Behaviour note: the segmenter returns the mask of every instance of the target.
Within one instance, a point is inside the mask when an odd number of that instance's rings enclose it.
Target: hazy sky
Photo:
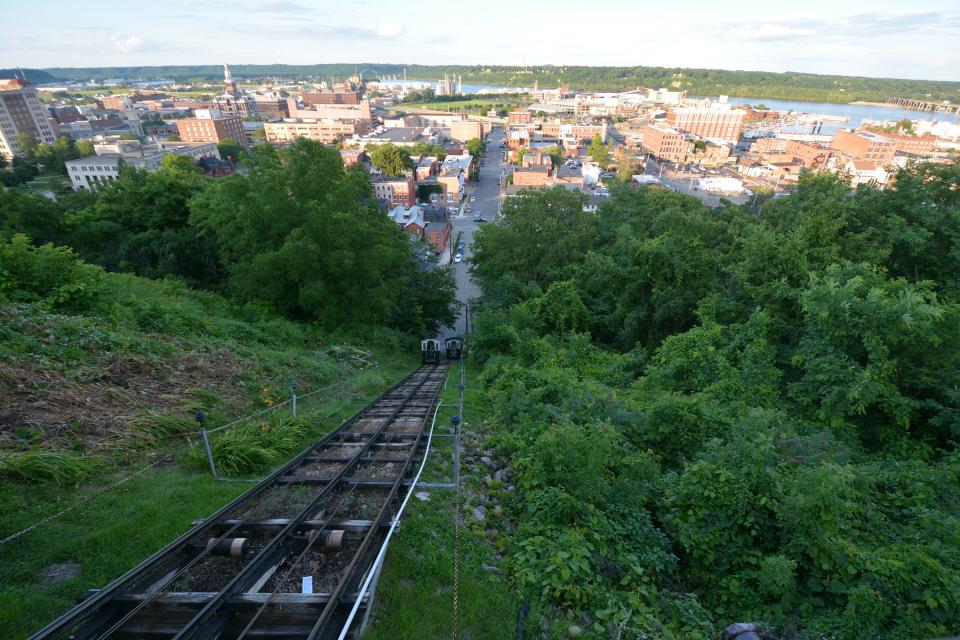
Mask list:
[[[0,33],[0,67],[113,66],[173,64],[382,62],[436,64],[533,64],[654,65],[806,72],[949,80],[960,80],[960,2],[956,0],[806,0],[799,2],[693,0],[651,3],[640,0],[573,1],[487,0],[473,1],[401,0],[168,0],[151,4],[127,0],[44,0],[12,3],[4,12],[8,24]]]

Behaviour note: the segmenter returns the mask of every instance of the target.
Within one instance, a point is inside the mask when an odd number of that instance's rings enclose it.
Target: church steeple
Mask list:
[[[232,74],[227,63],[224,63],[224,77],[225,89],[226,93],[232,95],[236,96],[239,92],[236,84],[232,77]]]

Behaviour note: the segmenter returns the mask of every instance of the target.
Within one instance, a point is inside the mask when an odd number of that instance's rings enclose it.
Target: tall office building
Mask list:
[[[16,140],[19,133],[31,133],[38,143],[53,143],[57,137],[49,120],[47,110],[41,103],[35,91],[25,79],[13,78],[15,79],[0,79],[0,155],[9,159],[20,153]]]

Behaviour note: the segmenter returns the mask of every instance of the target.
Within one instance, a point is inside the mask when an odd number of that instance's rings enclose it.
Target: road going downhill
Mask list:
[[[453,237],[462,232],[461,240],[465,248],[463,256],[464,262],[453,264],[461,311],[452,333],[463,335],[466,330],[466,316],[468,303],[480,295],[480,291],[471,278],[467,261],[472,254],[471,247],[475,230],[483,224],[474,221],[474,214],[478,213],[490,223],[494,222],[499,213],[500,201],[500,188],[497,183],[504,166],[500,161],[501,151],[503,147],[503,128],[498,128],[488,135],[490,142],[487,146],[487,152],[484,165],[480,167],[480,180],[476,183],[469,183],[466,206],[461,208],[461,214],[453,218]],[[476,196],[475,202],[470,200],[470,196]]]

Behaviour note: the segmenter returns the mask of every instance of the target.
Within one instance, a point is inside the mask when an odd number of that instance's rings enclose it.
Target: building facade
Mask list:
[[[32,135],[38,143],[51,143],[57,140],[57,133],[54,129],[47,110],[40,101],[35,89],[31,87],[27,81],[18,79],[0,79],[0,155],[8,159],[20,154],[16,139],[19,134],[24,133]]]
[[[473,139],[478,139],[482,140],[484,136],[484,127],[480,120],[466,120],[456,121],[451,124],[450,131],[450,136],[452,140],[459,142],[466,142]]]
[[[673,128],[696,135],[703,138],[715,138],[736,144],[743,132],[743,121],[745,112],[740,109],[734,109],[726,105],[721,104],[707,107],[695,106],[670,108],[667,113],[667,123]]]
[[[836,133],[831,144],[833,149],[855,160],[871,162],[882,167],[891,164],[896,154],[896,142],[890,138],[866,131],[842,131]]]
[[[211,142],[218,143],[230,139],[246,147],[247,140],[242,118],[236,115],[226,116],[214,108],[213,110],[196,110],[195,118],[178,120],[177,125],[180,138],[184,142]]]
[[[641,145],[643,149],[659,160],[682,164],[686,162],[693,151],[693,143],[687,140],[685,135],[675,129],[651,125],[643,126],[641,134]]]
[[[381,178],[370,181],[377,200],[388,209],[401,205],[407,208],[411,207],[416,203],[417,185],[412,177],[402,177],[398,178]]]
[[[327,144],[331,144],[352,136],[367,133],[370,129],[369,121],[301,120],[288,119],[281,122],[268,122],[263,125],[265,135],[268,142],[275,144],[281,144],[294,141],[300,138],[305,138]]]

